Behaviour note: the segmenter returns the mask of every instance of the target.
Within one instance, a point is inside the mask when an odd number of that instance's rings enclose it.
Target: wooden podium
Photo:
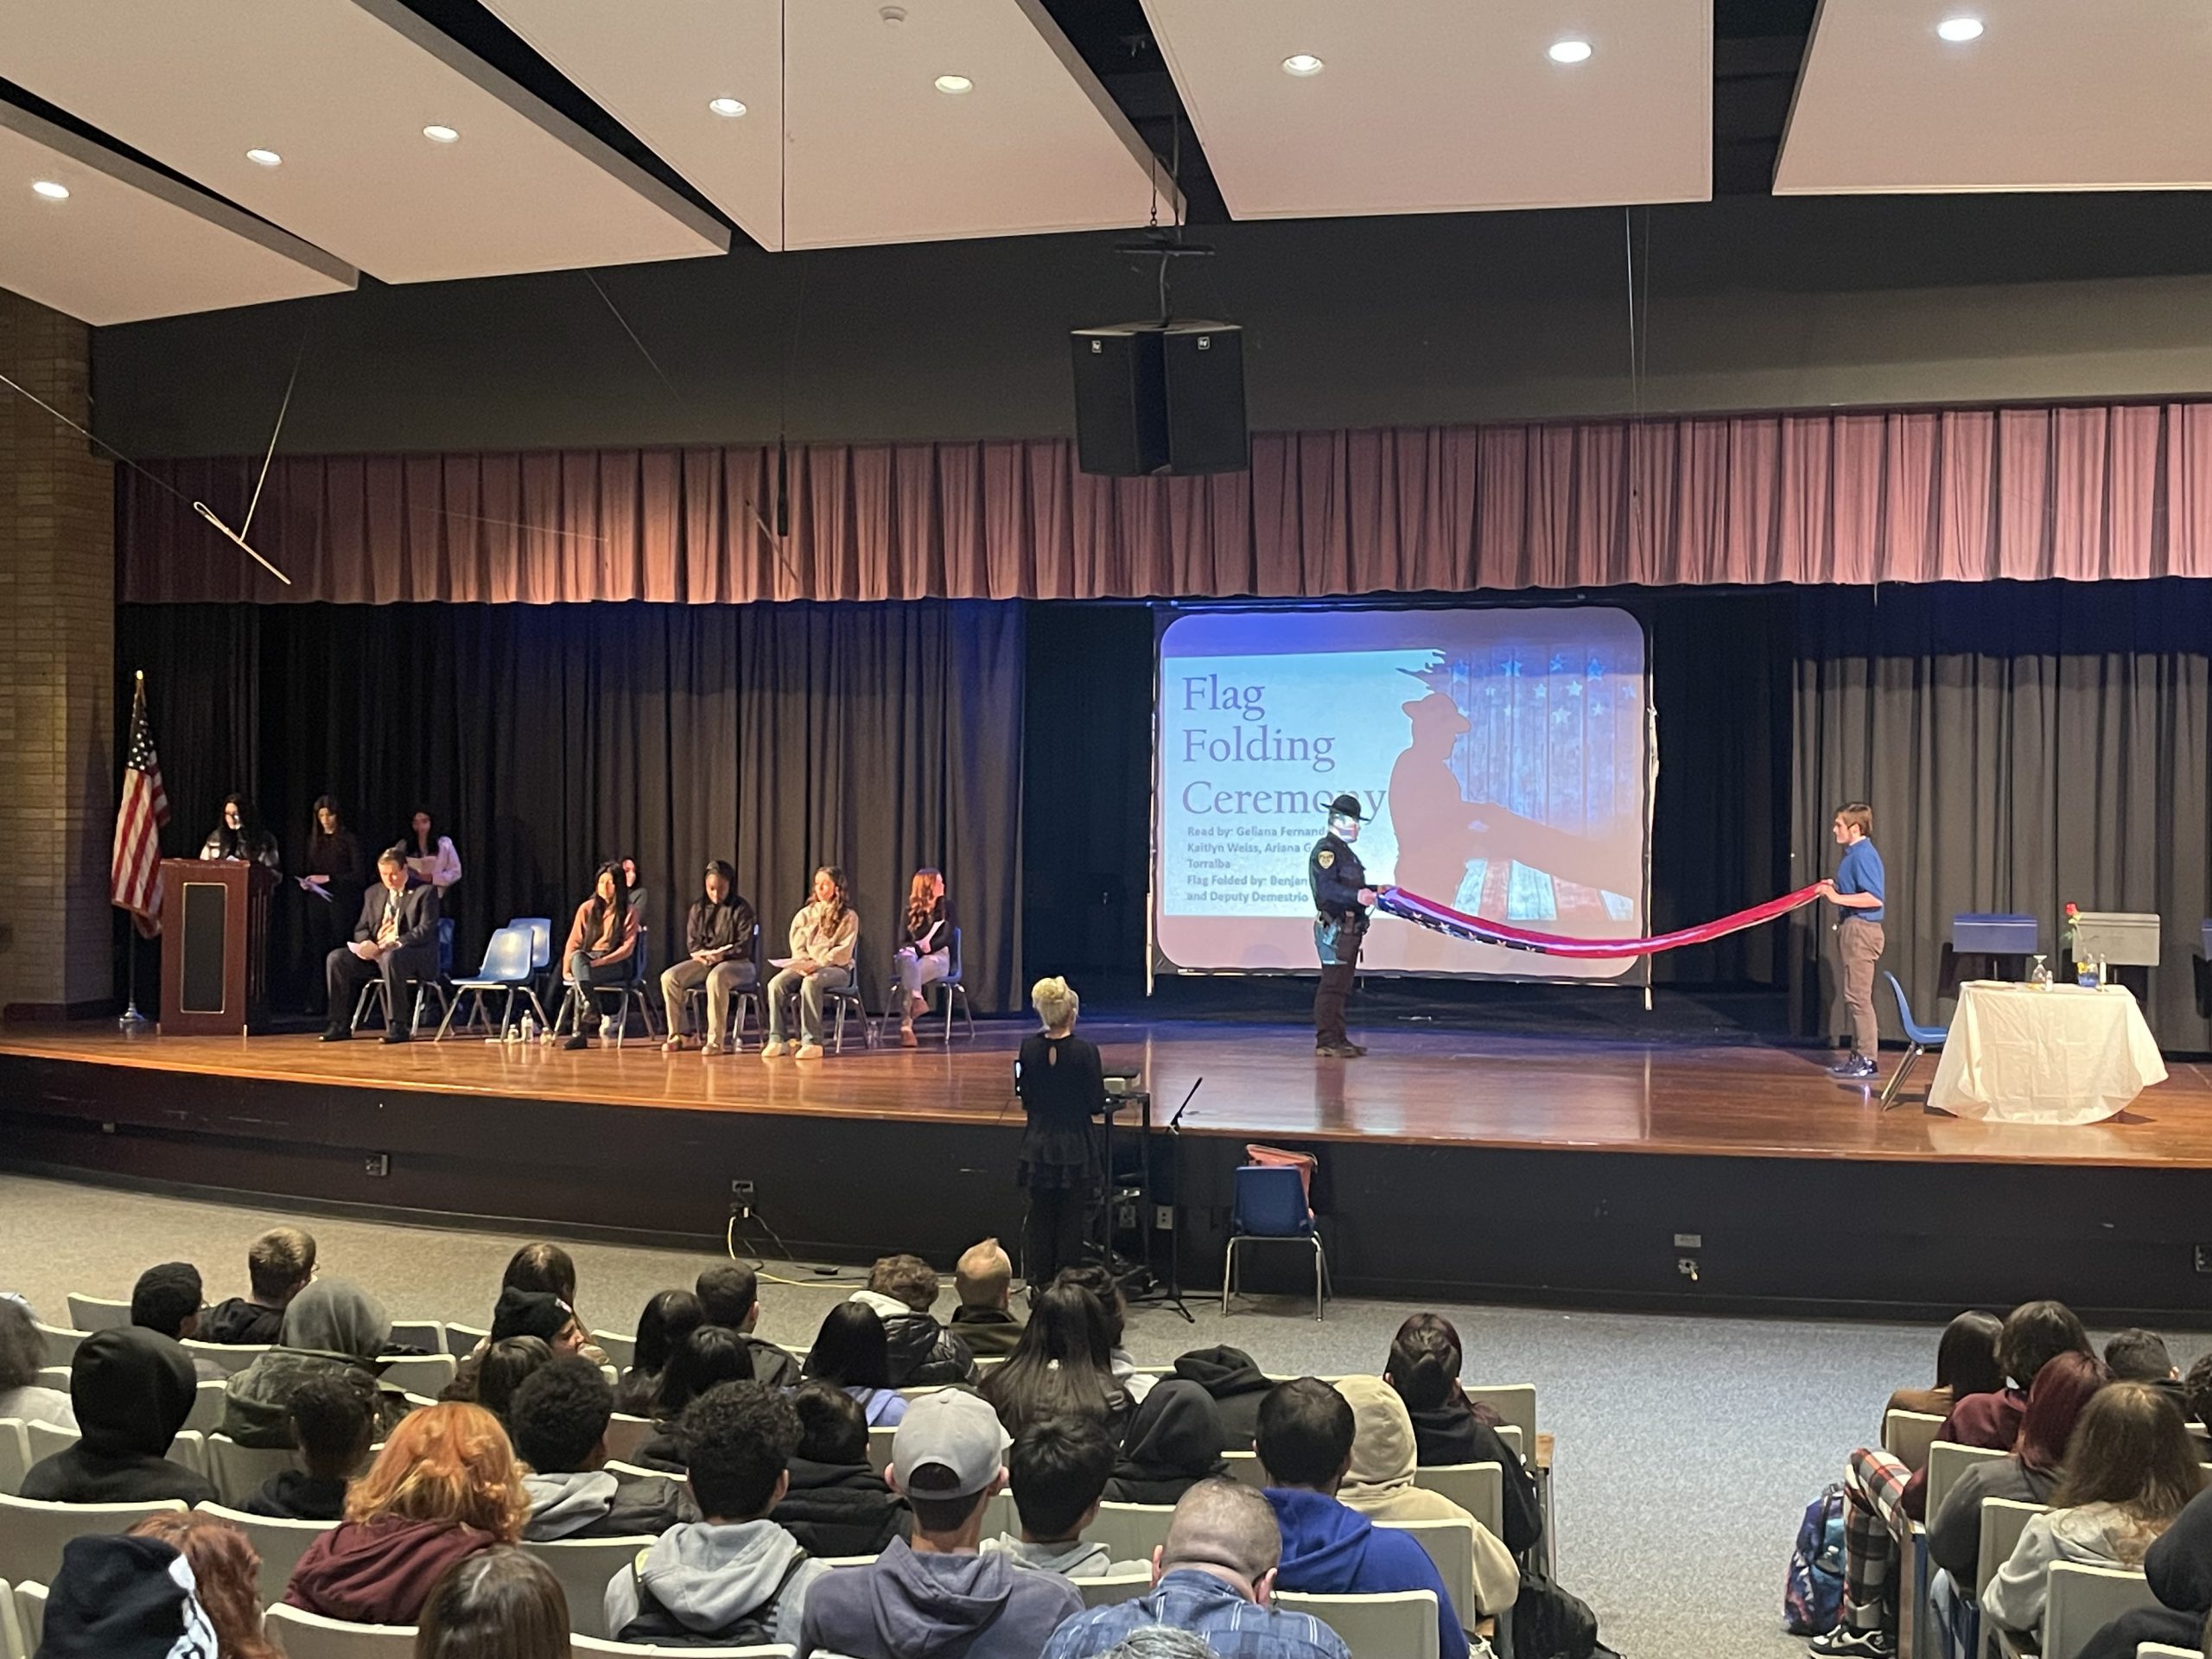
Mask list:
[[[261,1032],[268,1025],[265,958],[270,896],[281,879],[264,865],[245,861],[168,859],[162,864],[161,1031],[168,1034],[240,1034]]]

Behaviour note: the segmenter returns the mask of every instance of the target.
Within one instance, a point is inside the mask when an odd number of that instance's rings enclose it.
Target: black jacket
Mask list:
[[[1176,1376],[1197,1382],[1212,1397],[1222,1422],[1225,1448],[1241,1452],[1253,1448],[1256,1435],[1256,1421],[1260,1404],[1275,1383],[1261,1371],[1249,1355],[1235,1347],[1224,1345],[1193,1351],[1178,1357],[1173,1364]]]
[[[272,1345],[276,1342],[283,1316],[283,1309],[265,1306],[244,1298],[231,1298],[209,1308],[201,1316],[195,1339],[225,1344]]]
[[[888,1313],[875,1301],[870,1301],[884,1324],[888,1353],[889,1385],[894,1389],[976,1382],[980,1376],[970,1351],[962,1339],[948,1332],[931,1313],[910,1311]]]
[[[973,1353],[981,1357],[1009,1357],[1026,1330],[1026,1322],[1007,1309],[963,1306],[955,1308],[950,1325]]]
[[[1186,1378],[1176,1377],[1158,1381],[1134,1412],[1112,1474],[1102,1495],[1105,1501],[1152,1504],[1176,1503],[1192,1484],[1226,1472],[1222,1456],[1224,1437],[1218,1411],[1205,1389]]]
[[[245,1512],[270,1517],[318,1522],[342,1521],[348,1482],[315,1478],[301,1470],[283,1470],[271,1476],[258,1490],[237,1506]]]
[[[790,1484],[785,1497],[768,1517],[790,1532],[811,1556],[868,1555],[880,1554],[892,1540],[911,1535],[912,1514],[906,1502],[868,1465],[824,1464],[794,1456],[789,1461]]]
[[[1418,1465],[1431,1466],[1496,1461],[1503,1470],[1503,1537],[1509,1550],[1518,1556],[1532,1548],[1541,1536],[1542,1522],[1535,1478],[1493,1428],[1454,1402],[1409,1414],[1415,1433]]]
[[[435,947],[437,942],[440,912],[438,893],[435,887],[426,884],[407,888],[398,895],[397,944],[404,950]],[[370,887],[363,898],[360,914],[352,936],[356,942],[367,943],[376,940],[391,893],[380,881]]]
[[[2098,1630],[2082,1650],[2079,1659],[2133,1659],[2139,1642],[2153,1642],[2196,1649],[2202,1639],[2208,1612],[2212,1612],[2212,1488],[2191,1499],[2167,1530],[2150,1545],[2143,1564],[2148,1586],[2162,1605],[2129,1611]]]
[[[197,1383],[191,1359],[176,1342],[147,1329],[131,1327],[94,1332],[79,1344],[72,1364],[71,1397],[82,1436],[76,1444],[35,1465],[24,1476],[19,1496],[40,1501],[86,1503],[181,1500],[188,1504],[218,1501],[215,1490],[206,1479],[164,1455],[192,1410]]]

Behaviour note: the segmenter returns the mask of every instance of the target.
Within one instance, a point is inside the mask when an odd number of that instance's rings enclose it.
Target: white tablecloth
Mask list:
[[[2131,991],[2116,984],[2094,991],[2065,984],[2040,988],[2021,983],[1980,981],[1964,983],[1929,1096],[1929,1105],[1965,1118],[2048,1124],[2090,1124],[2119,1114],[2145,1088],[2168,1077],[2160,1053]]]

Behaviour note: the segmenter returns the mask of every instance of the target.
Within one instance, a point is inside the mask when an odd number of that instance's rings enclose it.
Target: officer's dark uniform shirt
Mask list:
[[[1351,846],[1332,832],[1318,842],[1309,855],[1309,883],[1317,912],[1316,942],[1324,963],[1351,960],[1358,938],[1368,925],[1369,916],[1358,900],[1359,891],[1367,885],[1363,865]],[[1339,935],[1343,936],[1345,950],[1339,956],[1335,948]]]

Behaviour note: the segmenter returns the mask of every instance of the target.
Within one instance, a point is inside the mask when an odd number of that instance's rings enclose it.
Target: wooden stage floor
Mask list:
[[[1357,1061],[1316,1060],[1302,1027],[1192,1020],[1138,1024],[1103,1020],[1084,1025],[1113,1068],[1141,1068],[1161,1120],[1203,1078],[1184,1126],[1191,1135],[1739,1158],[2181,1168],[2212,1167],[2212,1066],[2183,1061],[2119,1119],[2088,1127],[1993,1125],[1955,1119],[1922,1106],[1932,1058],[1891,1112],[1877,1111],[1871,1091],[1833,1083],[1814,1050],[1500,1036],[1433,1028],[1374,1033],[1371,1054]],[[815,1063],[764,1062],[755,1051],[707,1061],[696,1050],[669,1057],[647,1041],[576,1053],[451,1038],[444,1043],[322,1045],[311,1035],[213,1038],[127,1037],[111,1029],[15,1028],[0,1036],[0,1054],[208,1076],[494,1098],[561,1100],[646,1109],[1011,1126],[1010,1066],[1024,1028],[1007,1021],[945,1047],[858,1049]]]

